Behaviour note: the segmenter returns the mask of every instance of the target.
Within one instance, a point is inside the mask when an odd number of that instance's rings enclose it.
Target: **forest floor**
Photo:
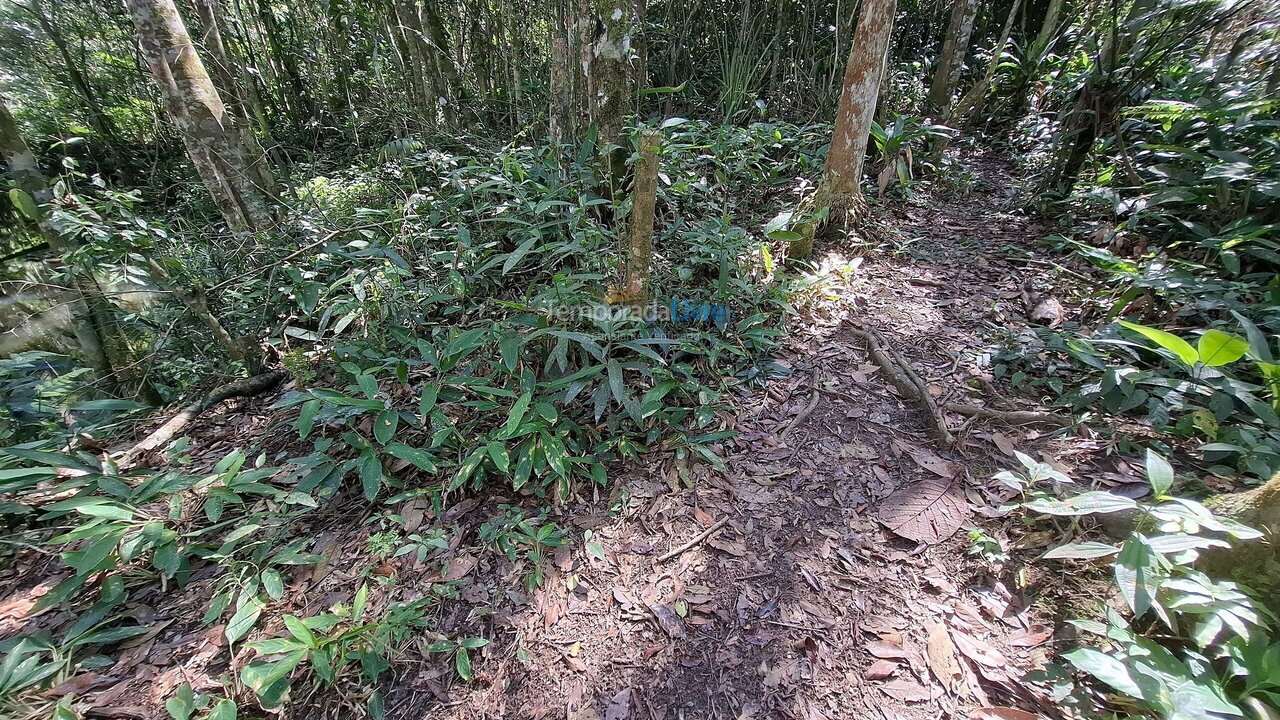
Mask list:
[[[919,407],[899,394],[850,328],[876,328],[925,380],[938,403],[961,402],[1015,410],[1037,409],[995,385],[989,356],[1003,329],[1025,325],[1035,289],[1048,287],[1053,265],[1025,259],[1044,231],[1014,209],[1006,166],[975,157],[976,190],[967,198],[925,196],[881,213],[891,239],[869,251],[820,246],[814,255],[847,256],[803,308],[778,356],[791,376],[739,397],[721,421],[740,435],[720,446],[727,473],[656,451],[616,475],[609,496],[575,500],[555,512],[558,525],[574,529],[574,542],[554,552],[540,588],[527,592],[526,571],[481,544],[476,529],[519,498],[464,499],[433,520],[427,507],[411,503],[398,509],[412,526],[455,528],[451,549],[423,564],[410,557],[371,562],[363,504],[335,503],[300,530],[313,535],[327,562],[295,573],[282,600],[251,639],[281,634],[280,613],[315,613],[350,599],[368,573],[386,578],[371,602],[414,599],[440,579],[458,582],[458,598],[444,602],[432,629],[450,637],[480,636],[491,642],[473,655],[474,683],[460,683],[447,656],[404,657],[383,688],[389,718],[563,718],[570,720],[746,718],[960,718],[986,706],[1051,707],[1019,678],[1052,657],[1063,585],[1079,581],[1036,568],[996,568],[972,554],[967,529],[980,527],[1007,545],[1031,550],[1051,542],[997,509],[1006,496],[990,476],[1015,464],[1014,448],[1045,460],[1099,467],[1103,476],[1139,479],[1122,460],[1103,458],[1100,444],[1041,426],[1011,428],[948,414],[957,442],[949,449],[936,442]],[[185,589],[130,598],[161,629],[132,641],[113,667],[99,671],[98,717],[154,717],[178,683],[189,682],[198,690],[219,687],[216,678],[244,662],[228,657],[221,628],[199,624],[213,579],[197,577]],[[216,459],[256,434],[278,449],[296,438],[288,419],[267,408],[277,395],[232,402],[202,418],[191,436],[194,455]],[[935,543],[916,543],[893,534],[881,520],[913,492],[942,492],[927,498],[937,530],[962,529]],[[58,578],[30,588],[31,566],[0,575],[0,636],[24,626],[23,610]],[[359,689],[294,698],[327,719],[359,716]],[[1014,710],[977,717],[1023,718]],[[595,553],[578,540],[591,529]]]

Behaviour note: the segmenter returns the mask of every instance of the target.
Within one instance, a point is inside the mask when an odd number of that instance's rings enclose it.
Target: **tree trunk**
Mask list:
[[[655,130],[646,130],[640,134],[638,145],[639,162],[636,166],[632,197],[630,236],[626,261],[625,291],[632,302],[642,302],[648,299],[650,269],[652,254],[652,240],[656,200],[657,181],[662,134]]]
[[[46,180],[4,100],[0,96],[0,157],[8,164],[17,187],[38,202],[48,199],[48,188]],[[70,306],[74,332],[85,360],[104,380],[111,377],[113,368],[100,332],[101,323],[96,322],[83,288],[86,284],[74,268],[68,268],[75,287],[72,291],[74,297]],[[41,213],[36,219],[41,235],[59,257],[64,256],[75,247],[53,230]]]
[[[163,97],[169,114],[180,132],[189,155],[217,207],[230,227],[237,230],[251,230],[274,224],[273,204],[279,193],[260,145],[248,134],[241,131],[236,118],[227,110],[195,48],[172,0],[125,0],[137,30],[141,49]]]
[[[1029,47],[1026,60],[1037,66],[1043,59],[1056,35],[1058,22],[1064,5],[1064,0],[1051,0],[1037,36]]]
[[[961,123],[965,121],[969,115],[980,109],[999,65],[1003,50],[1009,39],[1014,22],[1022,5],[1022,0],[1015,0],[1007,17],[999,39],[993,49],[991,59],[982,76],[959,101],[954,110],[953,115]]]
[[[315,118],[317,114],[316,107],[304,81],[295,55],[287,50],[281,41],[279,24],[267,0],[256,0],[258,16],[271,54],[280,68],[284,84],[288,89],[292,102],[301,114],[298,120],[303,121]],[[126,4],[132,4],[131,0],[126,0]]]
[[[875,114],[880,82],[896,10],[896,0],[863,0],[854,38],[844,74],[833,136],[817,198],[817,206],[829,208],[833,217],[847,221],[856,215],[862,203],[861,178],[871,125]]]
[[[927,98],[927,106],[937,117],[944,118],[948,116],[952,95],[965,59],[978,7],[978,0],[959,0],[953,6],[940,57]]]
[[[632,112],[634,94],[632,64],[633,49],[632,44],[636,26],[635,5],[628,0],[580,0],[578,23],[581,59],[583,101],[591,124],[598,130],[598,147],[603,155],[609,178],[617,180],[625,173],[625,142],[623,136],[625,118]]]

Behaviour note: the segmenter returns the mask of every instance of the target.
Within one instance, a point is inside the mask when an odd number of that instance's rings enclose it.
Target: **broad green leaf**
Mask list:
[[[251,631],[262,612],[264,605],[258,597],[252,597],[233,613],[232,617],[228,622],[224,632],[229,644],[233,645]]]
[[[1142,535],[1135,533],[1124,544],[1113,565],[1114,575],[1118,590],[1136,616],[1144,615],[1152,605],[1160,579],[1157,575],[1158,567],[1158,557],[1151,549]]]
[[[1149,448],[1146,454],[1146,470],[1147,476],[1156,497],[1161,497],[1167,494],[1174,481],[1174,474],[1171,466],[1166,459]]]
[[[320,401],[317,399],[311,399],[302,404],[299,416],[296,425],[299,432],[299,437],[305,439],[313,430],[315,418],[320,408]]]
[[[1041,513],[1060,516],[1077,516],[1097,513],[1101,514],[1128,510],[1136,507],[1136,502],[1129,498],[1100,491],[1093,491],[1070,497],[1064,500],[1040,499],[1025,503],[1024,507]]]
[[[1041,559],[1091,559],[1109,556],[1120,552],[1120,548],[1104,543],[1090,541],[1065,545],[1051,550],[1043,555]]]
[[[380,488],[383,475],[383,471],[381,461],[374,452],[367,450],[360,455],[357,468],[363,491],[367,500],[373,501],[376,497]]]
[[[421,449],[409,446],[403,443],[394,442],[387,445],[384,451],[393,457],[403,460],[428,473],[434,473],[439,470],[433,455]]]
[[[176,689],[174,696],[168,699],[165,704],[166,710],[174,720],[189,720],[195,709],[195,696],[190,684],[185,682]]]
[[[507,472],[510,467],[510,459],[509,454],[504,444],[500,442],[492,442],[487,445],[487,452],[495,467],[501,472]]]
[[[303,622],[296,617],[291,615],[285,615],[283,619],[285,627],[294,638],[313,649],[318,649],[319,644],[313,632],[303,624]]]
[[[1119,321],[1119,324],[1142,335],[1155,343],[1160,347],[1170,351],[1188,366],[1194,365],[1199,359],[1199,353],[1189,343],[1173,334],[1154,328],[1126,321]]]
[[[455,654],[455,667],[458,674],[461,679],[467,682],[471,682],[473,678],[470,659],[467,649],[463,647],[459,647]]]
[[[373,400],[377,396],[379,389],[377,381],[370,373],[361,373],[355,376],[356,381],[361,390],[369,400]]]
[[[24,190],[15,187],[8,191],[9,198],[13,206],[18,209],[20,213],[32,221],[39,222],[41,218],[39,208],[32,196]]]
[[[1118,659],[1093,648],[1081,648],[1065,653],[1062,657],[1079,670],[1089,674],[1118,691],[1131,697],[1142,697],[1142,690],[1134,680],[1128,667]]]
[[[273,600],[279,600],[283,597],[284,591],[283,579],[280,573],[273,568],[267,568],[259,575],[264,589],[268,596]]]
[[[394,437],[399,421],[399,413],[392,410],[385,410],[376,416],[373,423],[373,433],[379,444],[385,445]]]
[[[520,396],[512,406],[505,425],[502,432],[505,437],[513,437],[518,430],[531,401],[531,394],[527,392]]]
[[[1211,367],[1218,367],[1230,364],[1240,359],[1249,349],[1249,343],[1242,338],[1211,328],[1200,337],[1197,347],[1200,362]]]
[[[425,417],[429,414],[436,405],[439,387],[435,385],[430,385],[423,388],[420,399],[419,408],[420,414]]]
[[[278,681],[288,676],[305,658],[309,649],[303,648],[294,651],[275,661],[254,661],[241,672],[241,681],[261,696],[271,686]]]
[[[238,708],[236,704],[233,700],[224,698],[218,701],[211,710],[205,720],[237,720]]]

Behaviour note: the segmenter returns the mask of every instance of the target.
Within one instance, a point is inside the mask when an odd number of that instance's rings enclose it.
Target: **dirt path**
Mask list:
[[[965,530],[934,546],[917,545],[888,533],[876,520],[877,506],[896,490],[937,476],[938,462],[960,475],[972,521],[994,502],[984,487],[998,464],[991,441],[1008,446],[1029,435],[969,425],[954,452],[933,446],[919,410],[892,392],[847,323],[879,328],[944,400],[965,398],[991,371],[978,365],[998,326],[1025,312],[1022,286],[1033,269],[1007,258],[1011,249],[1039,236],[1023,217],[1001,210],[1001,167],[987,165],[983,192],[964,201],[913,204],[890,219],[906,252],[873,255],[818,294],[809,320],[793,330],[786,358],[793,375],[764,393],[739,398],[732,423],[741,435],[725,448],[727,474],[665,458],[621,481],[609,518],[605,501],[566,520],[593,533],[603,558],[579,548],[559,552],[543,586],[527,597],[498,566],[474,576],[492,605],[492,615],[472,609],[467,624],[488,623],[493,643],[478,670],[479,684],[445,689],[445,670],[426,665],[388,705],[392,717],[418,717],[431,707],[445,707],[431,716],[566,718],[906,718],[965,717],[972,708],[1007,699],[1021,671],[1045,660],[1048,632],[1018,598],[966,554],[970,544]],[[660,557],[721,523],[710,537],[665,562]]]

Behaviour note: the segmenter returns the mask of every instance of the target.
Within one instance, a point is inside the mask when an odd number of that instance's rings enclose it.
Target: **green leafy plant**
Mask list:
[[[1077,541],[1049,550],[1044,560],[1107,561],[1111,565],[1113,585],[1130,613],[1127,618],[1109,607],[1103,620],[1085,619],[1071,621],[1088,638],[1083,646],[1062,655],[1069,664],[1123,699],[1116,703],[1167,718],[1243,716],[1245,708],[1260,708],[1274,702],[1280,686],[1267,664],[1270,653],[1280,652],[1280,644],[1273,642],[1276,618],[1251,597],[1251,590],[1232,582],[1214,579],[1194,567],[1201,553],[1229,548],[1231,542],[1260,538],[1260,532],[1215,515],[1196,501],[1172,495],[1176,477],[1166,459],[1149,450],[1145,467],[1153,498],[1147,503],[1103,491],[1075,492],[1058,470],[1020,454],[1023,472],[1002,472],[996,479],[1026,492],[1031,498],[1022,506],[1033,512],[1064,518],[1120,513],[1131,518],[1135,530],[1120,544],[1091,540]],[[1044,484],[1054,480],[1057,490]]]

